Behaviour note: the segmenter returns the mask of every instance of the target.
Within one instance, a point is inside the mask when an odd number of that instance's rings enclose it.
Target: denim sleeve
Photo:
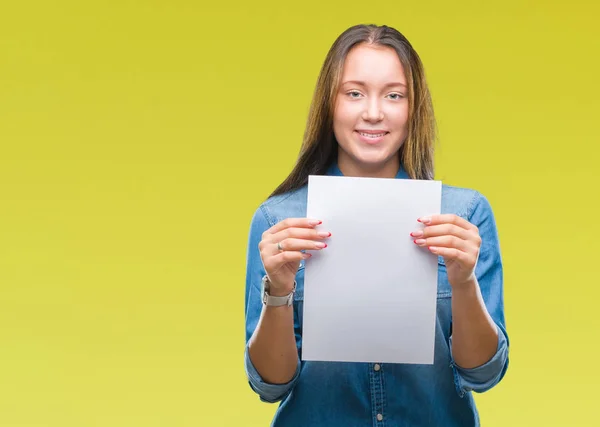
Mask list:
[[[300,359],[294,376],[291,381],[285,384],[270,384],[264,381],[251,362],[248,350],[248,343],[258,323],[262,312],[261,289],[262,278],[266,273],[260,257],[258,245],[262,238],[262,234],[270,227],[262,207],[255,212],[251,222],[247,252],[247,257],[245,295],[245,349],[244,354],[246,375],[250,386],[259,396],[263,402],[274,403],[283,399],[287,396],[297,381],[300,371]],[[299,334],[296,332],[296,340],[299,348]],[[295,325],[297,320],[295,315]]]
[[[457,366],[452,358],[452,367],[454,374],[456,388],[461,398],[467,392],[472,390],[479,393],[487,391],[499,383],[504,376],[508,367],[508,357],[509,341],[505,326],[503,292],[503,270],[497,230],[493,212],[487,199],[478,192],[473,201],[474,207],[468,221],[478,227],[482,242],[475,272],[487,310],[495,323],[498,331],[498,343],[495,355],[488,361],[480,366],[471,369],[467,369]],[[452,349],[452,336],[449,344]]]

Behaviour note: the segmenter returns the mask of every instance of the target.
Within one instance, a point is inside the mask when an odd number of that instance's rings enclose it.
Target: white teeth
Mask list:
[[[377,134],[370,134],[359,132],[360,135],[371,138],[376,138],[381,137],[385,135],[385,133]]]

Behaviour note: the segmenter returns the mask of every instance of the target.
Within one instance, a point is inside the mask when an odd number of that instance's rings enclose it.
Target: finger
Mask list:
[[[466,253],[455,248],[449,248],[443,247],[431,246],[429,248],[430,252],[440,256],[447,260],[453,260],[457,261],[462,264],[469,265],[472,263],[472,256]]]
[[[265,232],[269,234],[274,234],[278,232],[287,228],[293,227],[306,228],[312,228],[322,223],[322,221],[313,219],[305,218],[288,218],[276,224]]]
[[[275,252],[280,252],[279,245],[282,251],[291,251],[314,250],[318,250],[326,248],[327,244],[323,242],[310,240],[299,239],[291,238],[287,238],[278,243],[280,244],[275,243],[271,245]]]
[[[264,262],[264,266],[266,271],[270,271],[279,269],[284,264],[292,262],[299,262],[303,260],[311,257],[312,255],[308,253],[304,253],[297,251],[284,251],[270,257]]]
[[[438,225],[427,226],[421,230],[414,231],[410,234],[412,237],[423,238],[435,237],[439,236],[448,235],[455,236],[465,240],[469,240],[472,236],[472,231],[467,230],[463,228],[453,224],[442,224]]]
[[[454,214],[441,214],[439,215],[434,215],[420,218],[416,220],[428,226],[432,225],[445,224],[453,224],[458,226],[467,230],[474,230],[478,229],[472,224],[470,222],[459,216]]]
[[[308,228],[298,228],[294,227],[282,230],[274,234],[271,234],[268,238],[269,241],[279,242],[289,238],[293,238],[309,240],[321,240],[330,237],[332,233],[325,231],[318,231],[314,229]]]
[[[439,236],[425,239],[418,239],[414,240],[414,243],[419,246],[451,248],[466,252],[470,252],[474,249],[470,243],[462,239],[455,236]]]

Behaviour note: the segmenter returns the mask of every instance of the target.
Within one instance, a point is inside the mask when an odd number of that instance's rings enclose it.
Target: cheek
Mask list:
[[[408,107],[404,107],[400,108],[396,108],[391,110],[387,113],[387,117],[389,122],[394,128],[398,129],[402,128],[406,128],[408,121]]]
[[[347,131],[347,128],[351,128],[353,129],[356,123],[357,117],[356,107],[352,108],[354,106],[342,102],[336,106],[334,117],[334,127],[341,131]]]

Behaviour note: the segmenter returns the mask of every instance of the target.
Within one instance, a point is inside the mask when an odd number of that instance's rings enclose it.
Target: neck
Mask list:
[[[395,156],[387,162],[383,164],[359,164],[355,162],[351,162],[343,156],[340,156],[338,160],[338,166],[343,175],[349,177],[360,177],[383,178],[394,178],[398,173],[400,166],[398,156]]]

